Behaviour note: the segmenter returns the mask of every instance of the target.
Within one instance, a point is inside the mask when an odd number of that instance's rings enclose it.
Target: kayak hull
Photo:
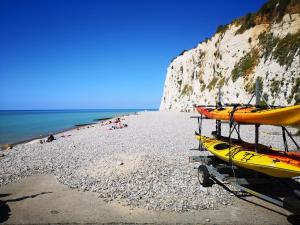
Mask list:
[[[253,107],[241,108],[237,108],[233,115],[233,120],[237,122],[244,123],[262,124],[269,125],[278,125],[282,126],[295,125],[300,125],[300,104],[295,106],[290,106],[281,108],[269,109],[258,109]],[[197,106],[196,108],[199,113],[204,115],[209,118],[220,120],[230,120],[233,109],[232,107],[210,110],[208,108]]]
[[[256,171],[273,177],[286,178],[290,178],[300,176],[300,153],[294,153],[286,154],[282,151],[279,151],[268,148],[263,150],[262,153],[255,152],[255,146],[248,143],[248,147],[243,147],[243,144],[237,144],[239,143],[232,144],[229,148],[229,143],[225,141],[207,137],[203,136],[196,135],[196,138],[200,141],[204,148],[220,159],[224,161],[229,162],[229,156],[231,156],[232,162],[234,165]]]

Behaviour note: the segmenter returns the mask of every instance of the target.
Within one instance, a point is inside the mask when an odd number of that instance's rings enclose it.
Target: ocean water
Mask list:
[[[32,138],[53,133],[58,132],[62,130],[74,127],[77,124],[92,123],[94,119],[112,117],[124,115],[130,113],[137,112],[143,110],[133,109],[124,109],[120,110],[106,109],[102,110],[0,110],[0,144],[9,143],[13,143],[26,140]]]

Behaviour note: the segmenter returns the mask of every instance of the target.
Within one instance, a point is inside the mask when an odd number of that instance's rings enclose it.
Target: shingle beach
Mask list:
[[[118,202],[124,205],[154,210],[179,211],[186,211],[194,209],[217,209],[222,206],[231,204],[234,197],[222,187],[216,184],[209,188],[203,188],[198,182],[195,168],[196,164],[189,163],[188,156],[198,155],[198,151],[189,151],[199,145],[194,136],[194,131],[198,129],[196,120],[189,118],[198,114],[192,113],[166,112],[142,112],[135,115],[123,116],[120,121],[129,127],[110,130],[111,124],[104,125],[100,122],[91,126],[87,126],[54,135],[57,140],[47,143],[40,143],[40,139],[27,143],[16,145],[12,150],[2,151],[0,174],[0,185],[4,185],[31,175],[42,174],[50,174],[55,176],[59,182],[72,188],[95,192],[107,202]],[[282,138],[280,134],[280,127],[261,126],[261,143],[283,149]],[[241,130],[242,138],[247,141],[254,142],[254,126],[242,126]],[[213,120],[204,120],[202,133],[209,136],[215,125]],[[228,135],[228,124],[223,124],[223,135]],[[295,128],[291,129],[292,133],[296,132]],[[300,137],[296,137],[296,141],[300,141]]]

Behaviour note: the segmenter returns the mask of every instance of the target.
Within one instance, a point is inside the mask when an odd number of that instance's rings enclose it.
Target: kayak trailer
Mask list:
[[[270,176],[248,169],[239,167],[233,164],[232,161],[226,162],[213,155],[199,142],[198,148],[190,150],[196,150],[203,154],[199,156],[189,156],[189,162],[197,162],[201,164],[195,168],[198,172],[198,179],[200,184],[204,187],[208,187],[215,183],[219,184],[232,193],[239,197],[249,194],[256,197],[285,209],[297,216],[300,216],[300,183],[292,178],[279,178]],[[229,140],[231,144],[231,134],[235,131],[240,141],[240,125],[255,125],[255,151],[259,152],[259,124],[241,124],[231,120],[229,122]],[[282,134],[285,151],[288,152],[287,138],[288,136],[298,149],[300,149],[290,132],[284,127],[282,127]],[[200,116],[191,116],[191,118],[197,119],[199,128],[194,134],[201,136],[202,126],[203,119],[208,119],[201,114]],[[212,135],[222,139],[221,130],[222,121],[216,119],[216,124],[215,131],[212,132]],[[259,90],[259,83],[257,79],[256,84],[256,90],[248,104],[249,105],[255,95],[256,98],[256,106],[260,101],[262,96]],[[216,107],[221,106],[221,91],[219,90]],[[230,189],[225,184],[229,184]]]
[[[193,169],[197,169],[198,179],[199,183],[204,187],[209,187],[213,184],[216,183],[222,186],[230,192],[234,194],[239,198],[244,196],[244,194],[249,194],[271,203],[287,210],[296,215],[300,215],[300,198],[299,183],[292,179],[275,178],[250,170],[238,167],[221,160],[211,154],[206,156],[189,156],[189,162],[197,162],[201,164]],[[226,186],[226,184],[231,185],[235,191],[233,191]],[[207,151],[203,146],[201,151]],[[270,187],[272,188],[265,188]]]

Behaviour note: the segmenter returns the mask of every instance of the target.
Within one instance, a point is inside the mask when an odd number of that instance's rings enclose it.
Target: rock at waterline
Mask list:
[[[13,145],[11,144],[5,144],[1,146],[1,150],[9,150],[13,148]]]

